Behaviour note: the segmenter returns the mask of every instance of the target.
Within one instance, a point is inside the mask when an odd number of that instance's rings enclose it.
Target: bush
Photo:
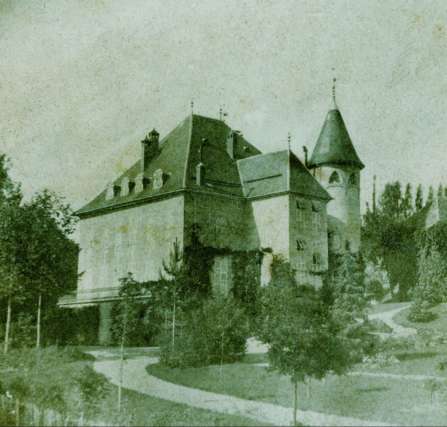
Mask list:
[[[217,298],[207,300],[199,307],[183,315],[176,332],[174,346],[172,342],[171,330],[166,330],[161,338],[160,353],[160,364],[171,367],[191,367],[204,366],[215,363],[235,362],[245,354],[245,346],[248,335],[248,324],[245,314],[234,302],[231,298]]]
[[[365,330],[369,332],[390,333],[392,332],[392,328],[380,319],[370,319],[372,320],[367,320],[364,324],[364,326]]]
[[[407,317],[408,320],[417,323],[425,323],[430,322],[436,319],[437,315],[428,309],[428,303],[421,302],[423,303],[414,303],[411,308]]]

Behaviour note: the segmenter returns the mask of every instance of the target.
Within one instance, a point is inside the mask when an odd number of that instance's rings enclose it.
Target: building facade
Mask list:
[[[258,251],[261,255],[261,284],[268,284],[273,255],[280,255],[291,263],[299,282],[319,286],[328,267],[329,246],[333,251],[358,250],[360,242],[360,207],[359,203],[360,171],[363,167],[356,153],[338,109],[331,109],[328,114],[310,161],[302,162],[290,149],[263,154],[223,121],[192,114],[160,141],[158,133],[152,130],[141,143],[141,158],[93,200],[77,212],[80,219],[80,236],[79,282],[75,298],[62,300],[60,305],[76,307],[100,303],[101,314],[100,341],[107,342],[111,303],[118,298],[120,279],[130,271],[138,281],[157,280],[163,261],[167,259],[175,239],[184,247],[191,243],[191,229],[198,230],[200,242],[205,246],[227,250],[225,255],[216,255],[211,273],[211,285],[228,290],[231,285],[232,273],[231,251]]]

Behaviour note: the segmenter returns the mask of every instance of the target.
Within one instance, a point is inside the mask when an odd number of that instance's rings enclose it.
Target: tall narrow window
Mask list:
[[[357,183],[357,178],[355,173],[351,173],[351,175],[349,177],[349,181],[348,181],[350,185],[356,185]]]
[[[339,174],[335,171],[330,175],[329,181],[329,185],[330,184],[340,183],[340,178]]]
[[[296,242],[297,246],[297,250],[299,251],[303,251],[304,250],[306,245],[305,246],[305,241],[301,239],[298,239]]]

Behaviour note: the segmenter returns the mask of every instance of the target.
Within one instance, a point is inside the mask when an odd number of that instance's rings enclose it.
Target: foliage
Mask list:
[[[429,310],[429,305],[423,301],[421,302],[417,302],[413,303],[410,310],[408,314],[408,320],[413,322],[420,323],[427,323],[432,321],[436,319],[436,314]]]
[[[347,252],[339,255],[329,281],[331,288],[333,301],[332,308],[335,317],[343,324],[354,323],[359,319],[365,319],[368,302],[365,286],[364,267],[362,257],[359,255]]]
[[[258,336],[261,341],[269,345],[268,356],[271,368],[289,376],[294,386],[294,422],[296,426],[297,398],[298,382],[304,382],[313,378],[322,380],[330,371],[338,374],[343,373],[353,362],[352,356],[349,349],[350,340],[343,335],[340,320],[335,321],[332,311],[325,305],[321,296],[312,286],[304,285],[298,285],[295,280],[295,275],[289,264],[276,256],[272,265],[272,279],[268,287],[264,288],[262,292],[262,313]],[[338,301],[335,297],[334,304]]]
[[[418,277],[417,284],[412,293],[412,297],[414,301],[416,315],[422,309],[421,304],[425,302],[429,305],[433,305],[438,303],[447,301],[447,264],[445,260],[447,253],[447,245],[444,239],[447,238],[447,224],[443,223],[438,223],[429,229],[418,234]]]
[[[207,300],[195,309],[185,312],[182,317],[181,324],[177,331],[175,349],[171,345],[170,338],[168,330],[162,341],[160,351],[160,360],[162,364],[172,367],[204,366],[214,363],[226,363],[239,359],[245,352],[245,345],[248,334],[248,324],[245,314],[231,297],[214,297]]]
[[[246,313],[250,322],[251,328],[252,330],[259,312],[259,302],[260,280],[261,273],[260,268],[260,254],[256,251],[236,252],[233,257],[233,285],[231,292],[235,300]]]
[[[368,209],[363,219],[362,236],[362,251],[367,261],[375,263],[381,260],[383,267],[388,274],[392,291],[399,291],[399,299],[405,299],[409,291],[416,285],[416,258],[417,254],[416,243],[416,233],[418,229],[418,222],[412,219],[415,213],[423,207],[417,197],[414,205],[412,202],[411,187],[408,183],[402,196],[401,184],[397,181],[386,185],[380,197],[377,208],[373,211]],[[422,197],[421,191],[418,186],[418,195]]]
[[[290,280],[290,283],[273,280],[265,290],[262,300],[264,313],[262,326],[259,336],[261,340],[270,346],[268,354],[271,366],[278,371],[291,377],[292,382],[303,381],[309,378],[321,379],[329,372],[342,373],[348,364],[349,356],[343,339],[338,337],[338,325],[325,312],[323,305],[319,300],[316,292],[311,286],[298,286]]]
[[[375,261],[366,262],[365,271],[365,287],[366,295],[370,298],[376,301],[382,301],[385,296],[386,296],[390,289],[390,282],[388,274],[383,265],[383,262],[380,258]]]
[[[90,365],[86,365],[73,380],[78,389],[82,404],[85,410],[92,412],[97,407],[99,403],[106,395],[108,391],[108,383],[106,379],[103,375],[96,372],[94,370]]]

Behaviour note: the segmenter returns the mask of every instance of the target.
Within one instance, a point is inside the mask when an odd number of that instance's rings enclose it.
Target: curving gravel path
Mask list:
[[[392,328],[394,332],[388,333],[382,333],[382,335],[392,335],[398,337],[407,337],[412,336],[417,334],[417,330],[413,328],[405,327],[396,323],[393,319],[394,316],[401,311],[410,307],[409,303],[408,305],[404,305],[395,309],[387,311],[371,314],[367,317],[371,320],[377,319],[382,321]]]
[[[160,379],[148,374],[145,368],[148,364],[158,362],[157,358],[141,356],[126,360],[124,366],[123,387],[148,395],[188,405],[194,407],[211,410],[217,412],[243,416],[275,425],[291,425],[292,417],[292,409],[278,405],[257,401],[252,401],[231,396],[204,391],[171,383]],[[298,420],[302,423],[309,426],[389,426],[390,424],[347,417],[325,414],[312,411],[298,411]],[[96,360],[93,368],[98,372],[103,374],[116,386],[119,382],[119,360]],[[98,356],[94,350],[91,355]]]

